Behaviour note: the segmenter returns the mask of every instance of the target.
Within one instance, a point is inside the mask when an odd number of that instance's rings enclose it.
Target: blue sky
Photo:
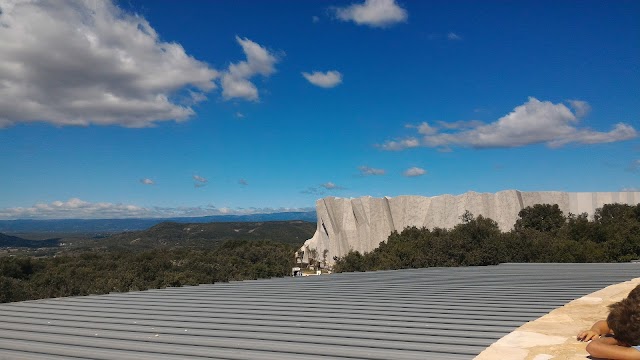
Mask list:
[[[281,211],[313,208],[318,197],[338,197],[459,194],[467,191],[490,192],[511,189],[526,191],[640,191],[640,1],[520,1],[516,2],[351,0],[261,1],[44,1],[37,3],[0,1],[0,219],[31,218],[86,218],[178,216]]]

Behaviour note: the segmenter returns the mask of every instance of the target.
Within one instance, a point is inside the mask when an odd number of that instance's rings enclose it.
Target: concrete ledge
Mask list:
[[[608,305],[625,298],[634,287],[640,284],[640,277],[626,282],[610,286],[573,301],[533,321],[527,323],[497,341],[477,356],[474,360],[583,360],[588,359],[586,349],[586,343],[577,341],[576,336],[580,331],[590,328],[593,323],[606,317],[608,313]]]

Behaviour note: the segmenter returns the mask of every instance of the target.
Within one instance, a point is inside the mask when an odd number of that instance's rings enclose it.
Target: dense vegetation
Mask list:
[[[200,249],[217,247],[220,243],[231,240],[261,240],[274,241],[299,246],[307,239],[312,237],[316,229],[316,224],[304,221],[274,221],[270,222],[240,222],[218,223],[187,223],[165,222],[154,226],[147,230],[121,233],[89,242],[83,242],[81,246],[107,249],[111,250],[118,249],[124,250],[133,248],[138,249],[154,249],[160,247],[174,247]]]
[[[0,248],[11,248],[15,247],[34,248],[51,247],[55,247],[59,246],[59,239],[34,240],[26,239],[15,236],[11,236],[4,234],[0,233]]]
[[[60,240],[65,246],[57,246],[57,240],[27,240],[0,234],[0,240],[7,244],[6,255],[0,257],[0,302],[20,301],[29,299],[109,293],[187,285],[284,276],[289,274],[294,264],[294,252],[315,232],[316,224],[304,221],[275,221],[271,222],[197,223],[190,224],[169,222],[158,224],[147,230],[121,233],[102,238],[81,239],[77,238]],[[24,246],[39,247],[35,251],[25,250]],[[36,254],[40,256],[24,256],[24,254]]]
[[[491,219],[480,216],[476,217],[467,212],[462,218],[462,223],[449,230],[445,229],[407,228],[400,233],[393,232],[386,242],[370,253],[363,254],[352,252],[336,260],[334,270],[340,272],[444,266],[460,266],[491,265],[506,262],[624,262],[640,258],[640,204],[633,206],[617,204],[606,205],[596,211],[593,220],[589,220],[586,214],[565,216],[557,205],[543,204],[525,208],[521,211],[513,230],[505,233],[500,231],[496,222]]]
[[[166,248],[138,251],[84,251],[72,254],[44,258],[24,257],[0,257],[0,302],[20,301],[29,299],[96,294],[141,290],[171,286],[192,285],[239,280],[264,278],[289,275],[294,261],[292,256],[297,247],[288,244],[265,241],[227,241],[212,249]]]

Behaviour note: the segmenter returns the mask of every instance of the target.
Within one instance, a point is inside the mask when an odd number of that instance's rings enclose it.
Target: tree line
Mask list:
[[[640,205],[607,204],[597,210],[591,220],[586,213],[565,215],[557,205],[538,204],[520,211],[513,229],[503,233],[494,220],[466,212],[461,218],[462,222],[452,229],[408,227],[401,232],[394,232],[377,249],[365,254],[353,251],[342,257],[335,259],[334,271],[341,272],[448,266],[468,266],[491,265],[507,262],[625,262],[640,258]]]
[[[294,261],[293,254],[297,248],[289,244],[267,241],[230,240],[213,249],[173,248],[161,248],[139,251],[104,251],[88,250],[72,254],[58,255],[54,257],[38,258],[24,256],[14,257],[0,257],[0,303],[45,298],[123,292],[177,286],[285,276],[290,274]]]

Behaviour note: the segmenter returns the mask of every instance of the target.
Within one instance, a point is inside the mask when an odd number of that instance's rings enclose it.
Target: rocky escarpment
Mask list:
[[[519,210],[537,204],[557,204],[565,214],[577,214],[586,213],[592,216],[597,208],[601,207],[605,204],[618,203],[633,205],[640,203],[640,192],[523,192],[515,190],[506,190],[494,194],[470,192],[460,195],[443,195],[431,197],[417,196],[405,196],[377,198],[365,197],[350,199],[331,197],[320,199],[316,201],[317,221],[317,228],[313,237],[305,242],[301,250],[315,249],[319,255],[328,249],[327,262],[331,263],[334,256],[343,256],[351,250],[362,252],[372,251],[394,231],[402,231],[405,227],[412,226],[431,228],[451,228],[461,222],[460,218],[467,210],[476,216],[481,215],[495,220],[503,231],[509,231],[517,221]]]

